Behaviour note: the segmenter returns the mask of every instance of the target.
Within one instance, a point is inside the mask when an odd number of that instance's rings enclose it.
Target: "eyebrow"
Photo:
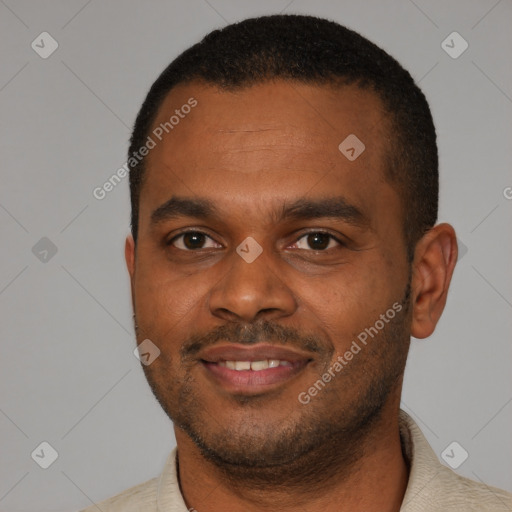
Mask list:
[[[172,197],[153,211],[151,215],[151,224],[157,224],[169,220],[181,217],[192,217],[205,219],[218,216],[218,212],[212,202],[206,199],[193,199],[177,197]]]
[[[276,218],[278,222],[284,220],[303,220],[325,218],[332,218],[344,221],[355,226],[365,226],[369,224],[369,220],[365,214],[357,207],[349,202],[341,196],[313,200],[309,199],[299,199],[290,203],[284,204],[280,213]]]
[[[370,220],[359,208],[349,202],[342,196],[316,199],[300,199],[290,202],[286,202],[272,214],[272,220],[276,223],[288,220],[305,220],[325,218],[332,218],[341,220],[358,227],[368,226]],[[165,221],[183,217],[191,217],[201,219],[219,219],[221,216],[218,208],[209,199],[178,197],[174,196],[154,210],[151,215],[151,224],[155,225]]]

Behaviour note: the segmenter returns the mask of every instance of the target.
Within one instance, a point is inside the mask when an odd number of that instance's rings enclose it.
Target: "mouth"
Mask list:
[[[232,344],[212,347],[204,351],[200,356],[200,361],[210,379],[225,390],[231,393],[251,395],[261,393],[288,383],[299,375],[313,359],[310,354],[268,344],[260,344],[250,347]]]

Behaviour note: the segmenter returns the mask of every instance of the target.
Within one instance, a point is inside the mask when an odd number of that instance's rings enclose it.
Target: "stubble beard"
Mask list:
[[[328,487],[330,482],[349,477],[371,444],[386,407],[393,406],[399,399],[410,339],[408,324],[409,296],[409,286],[402,301],[403,310],[366,346],[354,358],[311,402],[305,405],[296,402],[294,412],[287,421],[272,421],[257,415],[259,397],[233,396],[233,406],[245,407],[251,420],[221,426],[206,409],[194,380],[187,371],[184,378],[170,376],[167,370],[173,366],[161,365],[157,368],[143,367],[149,384],[155,396],[175,426],[189,436],[205,459],[219,468],[232,485],[247,489],[298,488],[303,492],[309,488]]]

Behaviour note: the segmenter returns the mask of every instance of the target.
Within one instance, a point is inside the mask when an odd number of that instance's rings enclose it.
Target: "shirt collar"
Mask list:
[[[425,503],[434,498],[435,487],[430,485],[437,475],[445,469],[441,464],[419,428],[414,421],[408,414],[401,410],[399,417],[399,426],[402,451],[409,468],[409,480],[400,511],[405,512],[417,509],[418,502]],[[177,448],[174,448],[168,458],[158,481],[156,502],[157,501],[157,512],[189,512],[180,490],[177,465]]]

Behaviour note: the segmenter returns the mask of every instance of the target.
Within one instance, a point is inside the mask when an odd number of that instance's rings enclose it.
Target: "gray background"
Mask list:
[[[510,270],[512,201],[511,197],[512,84],[512,2],[508,0],[450,1],[258,1],[209,0],[173,1],[44,1],[0,0],[0,61],[1,154],[0,223],[2,231],[0,251],[0,443],[0,511],[73,511],[157,475],[174,443],[172,425],[156,403],[135,357],[128,278],[123,259],[123,244],[130,222],[127,178],[100,202],[91,194],[125,162],[130,127],[152,81],[177,54],[212,29],[250,16],[277,12],[314,14],[334,19],[362,33],[394,55],[420,83],[431,104],[438,131],[442,177],[440,220],[452,222],[464,247],[456,270],[447,308],[435,334],[428,340],[413,340],[402,405],[417,420],[438,455],[454,440],[470,454],[457,472],[512,491],[512,388],[511,384],[512,278]],[[44,440],[58,451],[58,458],[46,471],[36,464],[30,454]],[[450,57],[440,44],[452,31],[458,31],[470,46],[457,60]],[[60,44],[50,58],[42,59],[30,45],[45,30]],[[44,253],[46,241],[31,249],[45,236],[56,246],[57,254]]]

